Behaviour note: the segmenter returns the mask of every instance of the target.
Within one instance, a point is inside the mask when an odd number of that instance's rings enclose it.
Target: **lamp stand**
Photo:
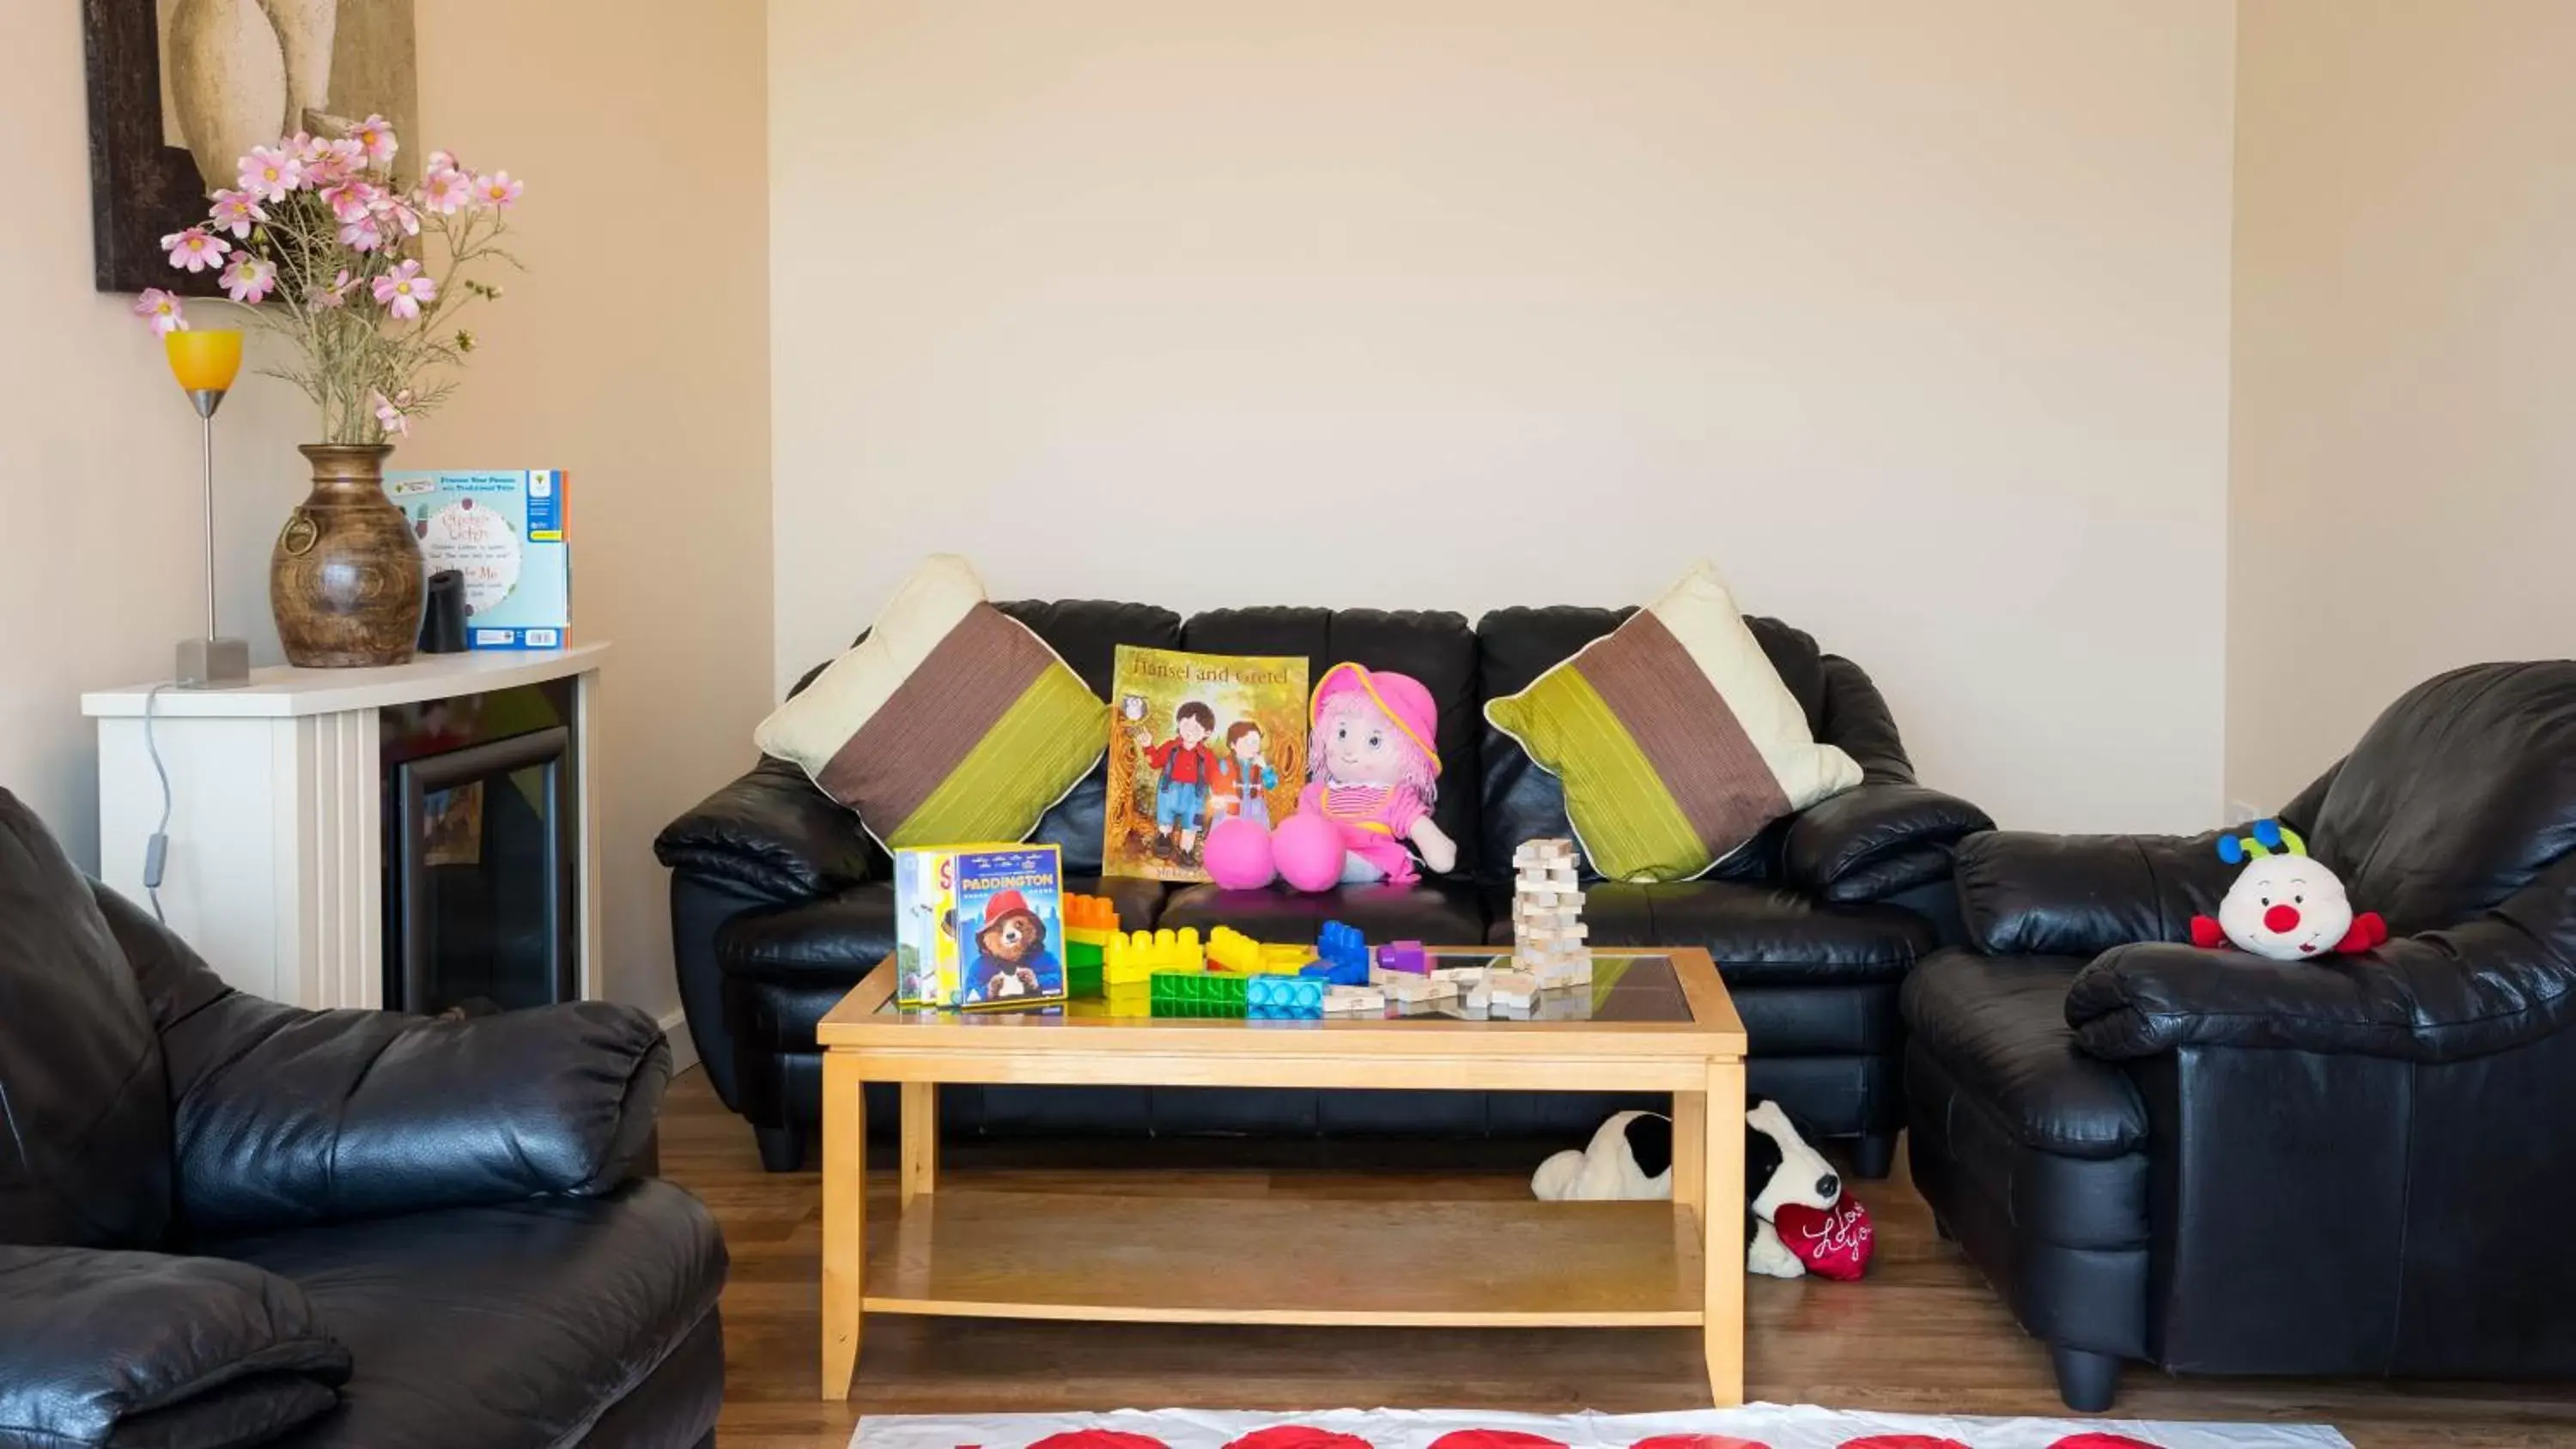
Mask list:
[[[204,467],[204,562],[206,637],[181,640],[176,648],[175,677],[180,687],[188,689],[221,689],[249,684],[249,650],[246,640],[222,638],[218,629],[215,572],[215,484],[212,419],[226,393],[219,389],[193,389],[187,394],[201,417]]]

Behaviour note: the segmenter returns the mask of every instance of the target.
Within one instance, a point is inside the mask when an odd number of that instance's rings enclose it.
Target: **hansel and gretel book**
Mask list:
[[[1304,657],[1222,656],[1120,646],[1114,661],[1102,873],[1171,881],[1206,881],[1201,849],[1208,827],[1231,816],[1251,817],[1266,827],[1293,812],[1305,779],[1309,665]]]

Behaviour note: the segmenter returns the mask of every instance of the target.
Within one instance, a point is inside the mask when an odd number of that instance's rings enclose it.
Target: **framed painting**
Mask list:
[[[236,159],[253,147],[300,130],[331,135],[372,114],[383,115],[404,138],[416,130],[417,82],[413,0],[83,0],[89,99],[95,283],[101,291],[132,292],[155,286],[201,295],[218,291],[214,271],[191,274],[168,266],[160,238],[203,220],[210,189],[234,185]],[[396,163],[405,176],[418,158],[406,155]]]

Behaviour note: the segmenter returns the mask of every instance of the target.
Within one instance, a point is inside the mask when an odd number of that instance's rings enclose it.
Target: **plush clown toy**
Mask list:
[[[2255,821],[2248,836],[2224,836],[2216,847],[2223,861],[2248,862],[2223,899],[2216,919],[2195,915],[2190,926],[2193,943],[2206,949],[2232,943],[2238,950],[2276,960],[2300,960],[2330,954],[2368,950],[2388,940],[2389,930],[2377,912],[2354,913],[2339,877],[2308,855],[2300,836],[2272,819]]]

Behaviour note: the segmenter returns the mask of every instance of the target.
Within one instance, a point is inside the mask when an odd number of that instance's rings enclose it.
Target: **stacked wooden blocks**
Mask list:
[[[1532,979],[1540,990],[1589,984],[1592,978],[1591,950],[1586,943],[1587,931],[1580,918],[1583,896],[1577,882],[1577,859],[1572,841],[1561,839],[1539,839],[1522,843],[1514,852],[1515,884],[1513,916],[1515,972]],[[1494,983],[1497,1004],[1503,1004],[1505,982]],[[1521,999],[1525,994],[1514,988],[1507,994]],[[1526,1005],[1525,998],[1508,1004]]]

